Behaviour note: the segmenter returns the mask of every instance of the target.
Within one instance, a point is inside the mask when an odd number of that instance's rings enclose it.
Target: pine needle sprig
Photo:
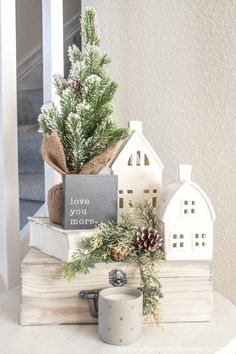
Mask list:
[[[69,45],[68,51],[68,55],[70,62],[72,65],[75,64],[81,60],[82,54],[79,48],[74,44],[73,43],[70,47]]]
[[[82,36],[84,44],[85,45],[99,45],[100,39],[97,23],[96,15],[94,10],[93,8],[89,8],[87,7],[85,11],[85,15],[82,18],[81,22],[82,32]]]
[[[151,204],[147,201],[143,202],[135,202],[130,209],[130,213],[136,216],[143,226],[147,227],[147,228],[151,227],[154,229],[160,230],[161,228],[161,220],[158,218],[157,213],[155,213]]]
[[[53,77],[54,79],[54,83],[53,81],[54,86],[56,89],[56,94],[61,97],[64,91],[67,87],[67,81],[63,76],[59,74],[55,74]]]
[[[124,214],[120,223],[109,222],[99,224],[96,229],[93,235],[81,241],[79,246],[74,253],[71,261],[65,265],[65,269],[64,273],[66,278],[70,280],[75,276],[77,272],[84,274],[88,273],[90,269],[95,267],[96,263],[104,262],[107,263],[114,261],[114,255],[120,254],[124,256],[123,260],[130,264],[137,264],[140,270],[140,286],[143,292],[144,306],[143,313],[146,318],[153,317],[156,323],[159,323],[160,317],[160,299],[162,296],[161,285],[158,272],[161,264],[165,257],[162,247],[158,248],[155,252],[149,251],[148,249],[144,252],[138,247],[136,234],[138,229],[133,223],[132,218],[130,214]],[[142,210],[145,216],[146,225],[153,225],[157,226],[156,220],[158,220],[153,208],[148,203],[138,203],[139,212]],[[137,214],[141,217],[140,213]]]

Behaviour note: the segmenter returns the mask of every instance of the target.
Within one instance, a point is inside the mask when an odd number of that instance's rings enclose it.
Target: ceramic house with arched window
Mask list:
[[[165,246],[166,260],[208,260],[212,259],[213,245],[213,224],[215,220],[215,213],[212,205],[209,199],[203,190],[195,183],[191,179],[191,165],[180,165],[178,181],[168,186],[163,195],[159,215],[164,225]]]
[[[162,176],[163,164],[147,140],[142,133],[142,121],[129,121],[129,127],[131,131],[131,136],[122,145],[119,152],[110,164],[110,166],[112,173],[118,175],[118,219],[120,219],[121,214],[126,212],[129,204],[135,201],[141,201],[146,200],[150,202],[154,208],[157,206],[158,194],[160,191],[160,187],[162,183]]]

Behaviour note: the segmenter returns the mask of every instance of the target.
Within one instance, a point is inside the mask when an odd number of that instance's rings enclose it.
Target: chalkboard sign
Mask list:
[[[68,174],[63,177],[64,203],[64,218],[63,227],[68,230],[83,229],[93,229],[98,223],[112,220],[117,221],[117,199],[118,177],[113,175],[78,175]]]

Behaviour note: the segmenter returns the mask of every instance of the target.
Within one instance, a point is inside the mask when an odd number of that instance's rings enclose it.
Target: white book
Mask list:
[[[30,240],[29,245],[45,253],[50,256],[54,257],[65,262],[70,261],[73,253],[78,246],[81,239],[89,236],[93,234],[94,229],[88,230],[65,230],[59,225],[54,224],[50,222],[49,218],[43,217],[29,217],[30,229]]]

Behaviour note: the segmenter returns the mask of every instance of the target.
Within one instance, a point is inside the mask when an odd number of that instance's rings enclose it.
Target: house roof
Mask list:
[[[159,210],[159,216],[162,221],[164,221],[165,215],[172,200],[178,192],[186,186],[191,186],[199,192],[205,201],[209,209],[210,214],[213,222],[214,220],[215,222],[215,213],[214,209],[210,200],[204,191],[194,182],[190,180],[191,181],[185,181],[181,182],[181,181],[170,184],[163,193],[161,206]]]
[[[108,167],[112,168],[112,166],[119,157],[120,153],[125,149],[134,137],[138,136],[138,138],[140,138],[147,147],[149,151],[152,155],[157,164],[159,165],[162,170],[164,167],[164,166],[162,162],[152,147],[148,141],[141,132],[137,131],[133,131],[130,136],[123,141],[120,146],[116,154],[110,162],[109,161]]]

